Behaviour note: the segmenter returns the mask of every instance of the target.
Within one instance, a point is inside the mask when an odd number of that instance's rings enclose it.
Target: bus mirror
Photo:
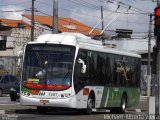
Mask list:
[[[82,74],[85,74],[86,72],[86,66],[83,60],[79,58],[78,63],[82,64],[80,66],[80,70]]]

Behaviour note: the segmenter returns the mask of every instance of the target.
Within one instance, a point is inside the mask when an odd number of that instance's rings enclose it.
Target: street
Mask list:
[[[40,114],[36,111],[36,107],[25,106],[21,106],[18,100],[14,102],[10,101],[10,97],[8,96],[4,96],[0,98],[0,119],[5,120],[64,120],[62,119],[69,120],[95,120],[114,119],[118,119],[116,120],[125,119],[133,119],[142,118],[146,119],[147,115],[147,98],[145,97],[141,97],[140,101],[140,105],[135,108],[128,108],[125,114],[115,114],[111,113],[107,110],[102,110],[94,113],[90,115],[79,115],[74,112],[76,111],[51,111],[44,115]]]

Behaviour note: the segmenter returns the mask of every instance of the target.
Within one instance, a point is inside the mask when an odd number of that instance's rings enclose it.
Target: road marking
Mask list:
[[[9,100],[0,100],[0,103],[6,102],[4,103],[8,102],[12,102]]]
[[[19,105],[20,103],[7,104],[3,103],[5,104],[1,103],[0,105],[4,106],[5,105],[6,105],[9,106],[7,105],[11,106],[15,105]]]

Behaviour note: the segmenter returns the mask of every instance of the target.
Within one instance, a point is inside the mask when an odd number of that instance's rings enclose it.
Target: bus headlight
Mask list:
[[[65,94],[61,94],[61,98],[67,97],[66,98],[70,97],[71,94],[69,93],[63,93]]]

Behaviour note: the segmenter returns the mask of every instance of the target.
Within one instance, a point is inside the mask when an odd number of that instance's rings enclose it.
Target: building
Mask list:
[[[87,25],[76,20],[71,18],[67,18],[59,17],[58,20],[58,31],[61,32],[68,32],[81,33],[88,36],[90,32],[93,28]],[[35,26],[43,29],[48,29],[48,32],[50,31],[51,32],[53,24],[52,21],[52,16],[35,16],[34,19],[36,23]],[[93,32],[91,32],[90,36],[93,36],[100,35],[101,31],[102,30],[94,29]],[[28,19],[30,23],[31,19],[31,15],[29,15],[23,14],[23,17]],[[105,35],[105,38],[109,38],[110,37],[107,33],[103,34]],[[49,31],[48,27],[49,28],[51,29]]]
[[[26,21],[20,20],[4,19],[0,19],[0,44],[1,42],[0,49],[0,74],[2,74],[7,73],[16,75],[18,73],[17,64],[17,57],[18,53],[24,46],[29,40],[30,42],[30,35],[31,29],[30,25],[25,22]],[[38,36],[42,33],[40,29],[35,29],[35,36]],[[4,49],[1,48],[3,47]]]
[[[0,19],[0,40],[1,44],[0,57],[0,74],[4,74],[7,73],[12,74],[16,74],[16,67],[17,55],[16,51],[18,51],[20,44],[21,44],[18,37],[19,35],[18,31],[21,31],[21,29],[28,29],[31,27],[28,24],[21,20],[16,20],[4,19]],[[1,48],[3,47],[4,49]],[[17,46],[19,47],[16,47]]]

